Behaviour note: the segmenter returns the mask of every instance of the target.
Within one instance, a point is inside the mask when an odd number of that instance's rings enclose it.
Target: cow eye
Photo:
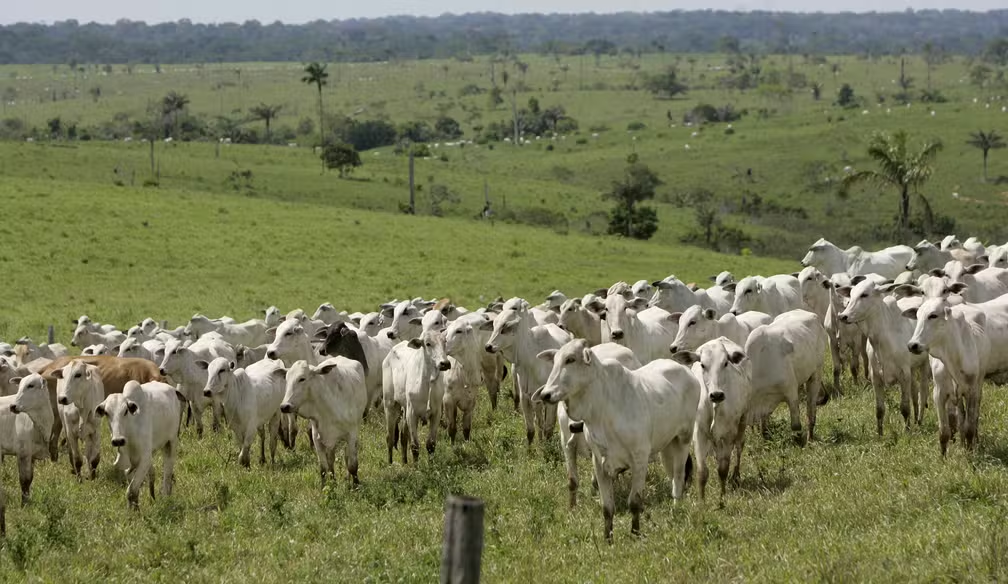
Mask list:
[[[300,377],[298,380],[299,383],[302,383],[306,381],[306,378],[304,377]]]
[[[692,321],[690,321],[687,325],[687,327],[696,325],[696,321],[694,320]]]
[[[565,364],[572,364],[575,362],[575,358],[573,357],[569,357],[565,359]]]
[[[427,347],[432,347],[432,343],[428,342],[426,344]]]
[[[292,335],[292,331],[287,331],[285,334],[285,336],[290,336]]]
[[[932,314],[928,316],[928,320],[936,319],[937,318],[937,314]]]
[[[745,294],[751,294],[752,290],[747,290],[746,289]]]

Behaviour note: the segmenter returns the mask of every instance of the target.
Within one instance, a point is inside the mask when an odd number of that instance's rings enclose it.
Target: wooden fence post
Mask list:
[[[47,343],[49,344],[53,344],[55,340],[54,335],[54,327],[51,323],[48,327],[47,334]]]
[[[451,495],[446,499],[444,533],[440,577],[440,584],[474,584],[479,582],[480,578],[481,555],[483,546],[483,536],[484,502],[478,498]]]

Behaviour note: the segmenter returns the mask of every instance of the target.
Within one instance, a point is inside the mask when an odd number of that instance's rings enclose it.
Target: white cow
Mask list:
[[[161,340],[155,340],[140,341],[135,337],[128,337],[119,347],[118,356],[122,358],[142,358],[150,361],[156,364],[163,362],[166,346]]]
[[[82,350],[81,355],[89,356],[106,355],[112,355],[112,349],[103,344],[96,344],[94,345],[89,345]]]
[[[914,329],[912,322],[903,317],[901,309],[896,298],[888,294],[895,285],[879,285],[871,279],[853,278],[853,287],[845,286],[836,290],[840,295],[849,299],[846,307],[839,315],[839,320],[846,324],[858,325],[869,339],[868,352],[871,365],[870,369],[876,404],[877,433],[882,437],[885,412],[885,386],[898,385],[901,391],[900,409],[905,421],[905,427],[909,429],[912,404],[915,421],[920,424],[926,402],[928,363],[927,355],[913,355],[906,348]]]
[[[900,245],[869,253],[856,245],[844,251],[821,237],[816,243],[812,245],[801,262],[803,267],[814,266],[826,275],[845,271],[852,276],[877,273],[887,278],[895,278],[903,271],[915,253],[909,246]]]
[[[339,311],[330,303],[321,303],[314,313],[311,318],[323,322],[328,325],[338,322],[347,322],[349,319],[349,314],[345,311]]]
[[[733,289],[735,296],[730,312],[736,316],[748,311],[753,310],[765,313],[775,317],[788,311],[802,308],[804,305],[798,279],[790,275],[776,275],[771,277],[753,276],[744,278],[736,284],[726,284],[725,289]]]
[[[18,388],[15,394],[0,397],[0,455],[15,455],[18,461],[18,473],[22,496],[22,506],[28,503],[34,473],[34,462],[50,456],[49,440],[54,422],[53,410],[50,401],[50,393],[45,380],[38,373],[32,373],[22,378],[16,377],[9,379],[8,384]]]
[[[73,320],[72,323],[77,327],[83,326],[88,330],[92,332],[105,333],[109,333],[117,330],[116,325],[96,323],[91,318],[86,315],[82,315],[77,319]]]
[[[150,496],[154,498],[153,452],[160,449],[163,453],[163,470],[162,495],[170,496],[174,480],[174,466],[178,452],[179,432],[181,422],[182,404],[188,399],[169,384],[154,381],[142,384],[132,380],[126,383],[121,394],[110,394],[95,409],[96,414],[108,418],[111,432],[111,445],[120,449],[131,464],[126,473],[128,483],[127,500],[130,508],[138,510],[139,494],[144,482],[148,480]]]
[[[473,312],[462,315],[456,320],[450,323],[446,332],[446,342],[450,342],[450,335],[454,327],[472,326],[476,334],[480,356],[479,360],[483,382],[487,389],[490,399],[491,409],[496,410],[501,383],[506,375],[507,371],[502,353],[487,353],[484,348],[492,335],[492,330],[484,330],[484,326],[487,322],[492,323],[496,314]],[[519,403],[517,389],[513,395],[515,411],[519,411]]]
[[[239,449],[239,463],[247,469],[250,465],[251,448],[254,439],[258,434],[260,446],[260,464],[265,464],[266,438],[268,433],[270,441],[270,463],[275,464],[276,449],[280,426],[280,407],[284,397],[286,372],[281,361],[265,360],[259,361],[245,368],[235,368],[236,363],[225,358],[217,358],[210,362],[199,360],[196,366],[207,370],[207,382],[203,391],[204,396],[220,403]]]
[[[108,347],[117,347],[126,339],[126,335],[120,331],[102,332],[97,332],[84,325],[79,325],[75,330],[70,344],[75,347],[85,347],[91,345],[103,344]]]
[[[842,322],[839,316],[846,306],[847,299],[839,294],[838,289],[845,286],[853,286],[852,278],[847,272],[839,272],[831,275],[823,284],[829,295],[829,304],[826,315],[823,321],[829,343],[833,374],[833,390],[839,393],[841,372],[846,364],[849,368],[852,380],[857,384],[862,370],[867,382],[870,371],[867,349],[867,337],[859,326]],[[883,284],[876,280],[876,284]]]
[[[84,458],[88,461],[90,468],[90,478],[95,480],[97,467],[100,460],[100,422],[94,410],[105,398],[104,384],[98,367],[79,361],[73,361],[61,369],[53,371],[51,375],[57,380],[57,398],[59,413],[67,432],[67,438],[70,454],[69,458],[73,472],[80,479]],[[84,446],[82,458],[80,447],[81,440]]]
[[[58,343],[38,345],[33,342],[31,338],[27,337],[22,337],[16,341],[16,345],[23,347],[22,351],[15,351],[20,364],[25,364],[39,358],[44,358],[54,360],[59,357],[65,356],[69,353],[67,348],[63,345]]]
[[[581,298],[567,299],[560,308],[559,326],[579,338],[585,338],[593,346],[601,344],[602,340],[601,329],[601,320],[599,315],[584,306]],[[589,302],[597,296],[591,295]]]
[[[439,382],[444,386],[443,403],[444,416],[447,420],[447,431],[451,442],[455,444],[459,411],[462,416],[462,431],[464,440],[470,440],[472,418],[476,405],[478,388],[485,383],[483,373],[482,360],[484,356],[493,357],[485,351],[479,331],[467,320],[456,320],[448,325],[444,333],[445,341],[445,351],[451,366],[439,376]]]
[[[195,418],[198,438],[203,436],[203,412],[207,405],[213,403],[204,397],[203,390],[207,381],[207,372],[196,364],[200,360],[209,362],[220,356],[234,362],[236,358],[233,348],[217,336],[212,334],[204,336],[187,346],[178,341],[171,341],[166,346],[164,358],[160,366],[161,376],[170,376],[180,386],[182,395],[186,397],[192,410],[192,414]],[[215,432],[219,429],[220,407],[212,407],[212,427]]]
[[[985,264],[974,264],[967,266],[958,261],[950,261],[942,268],[932,270],[929,275],[946,279],[951,284],[959,283],[966,287],[961,292],[964,301],[972,303],[980,303],[995,299],[1008,292],[1008,269],[1003,268],[989,267]]]
[[[979,257],[985,254],[982,250],[978,253],[959,247],[955,247],[947,249],[940,249],[925,239],[913,247],[914,255],[906,266],[906,270],[917,270],[923,272],[927,272],[933,269],[940,268],[950,261],[959,261],[966,265],[970,265],[977,262]]]
[[[627,285],[621,282],[610,288],[604,302],[594,301],[588,308],[605,317],[612,341],[631,349],[642,363],[668,357],[668,348],[677,335],[678,318],[662,308],[655,307],[647,308],[648,302],[643,299],[633,297]]]
[[[769,415],[781,402],[787,403],[792,431],[799,442],[804,443],[799,405],[800,386],[805,386],[808,425],[807,438],[813,441],[824,354],[828,343],[823,325],[813,313],[799,309],[787,312],[775,318],[771,324],[761,326],[752,331],[747,341],[744,352],[752,361],[752,393],[750,405],[750,420],[762,419]]]
[[[830,293],[826,283],[827,277],[813,266],[809,266],[797,273],[791,274],[798,279],[804,307],[808,310],[816,314],[821,320],[825,319],[830,303]]]
[[[253,319],[240,323],[229,323],[218,320],[212,320],[203,315],[197,314],[192,317],[186,329],[190,336],[201,337],[207,333],[213,331],[219,333],[224,340],[232,345],[243,344],[247,346],[254,346],[265,343],[267,339],[267,327],[265,321],[257,319]]]
[[[689,367],[701,383],[702,392],[698,408],[693,437],[694,451],[697,461],[699,494],[703,500],[708,476],[707,457],[715,455],[720,485],[720,496],[723,503],[733,452],[736,458],[736,464],[731,479],[736,485],[740,478],[741,456],[744,448],[747,417],[752,386],[752,364],[741,346],[726,337],[720,337],[703,343],[695,352],[682,351],[674,354],[673,359]]]
[[[382,363],[396,342],[383,332],[373,336],[346,323],[337,323],[316,334],[316,340],[320,342],[319,351],[320,356],[343,356],[359,360],[364,368],[366,384],[369,398],[368,409],[379,406],[382,398]],[[309,357],[305,357],[310,363],[314,363]]]
[[[443,388],[435,381],[437,376],[451,367],[446,354],[444,335],[433,331],[426,331],[420,336],[397,344],[386,357],[382,364],[383,400],[386,418],[388,459],[390,464],[397,437],[401,439],[400,446],[404,465],[407,461],[407,442],[412,452],[414,463],[419,460],[419,426],[421,422],[428,423],[430,428],[426,444],[427,452],[432,455],[436,447],[437,435],[443,403]],[[405,422],[405,428],[399,423],[403,417]]]
[[[484,323],[481,328],[493,331],[485,346],[487,352],[493,354],[500,353],[513,364],[514,381],[519,398],[519,405],[525,422],[527,442],[531,445],[537,427],[542,441],[551,438],[556,421],[556,410],[553,406],[533,405],[531,395],[548,379],[549,365],[535,358],[540,351],[558,348],[573,338],[568,332],[561,329],[556,324],[537,325],[527,303],[519,298],[514,298],[505,303],[508,307],[495,317],[493,322]]]
[[[692,289],[672,274],[664,279],[653,283],[655,291],[650,300],[650,306],[660,308],[670,312],[681,312],[691,306],[698,304],[705,308],[714,308],[720,316],[731,308],[731,300],[723,287],[716,286],[712,288],[712,295],[702,289]]]
[[[331,357],[313,366],[304,361],[298,361],[287,371],[285,392],[280,410],[286,414],[295,414],[310,420],[312,440],[320,467],[321,485],[324,489],[327,471],[335,481],[334,467],[335,447],[341,441],[346,441],[345,460],[348,473],[354,485],[359,484],[358,473],[358,438],[361,423],[368,400],[363,367],[356,361],[342,357]]]
[[[928,298],[917,309],[909,308],[902,315],[917,320],[913,335],[907,345],[910,352],[918,355],[929,354],[934,384],[933,394],[939,425],[941,453],[945,455],[948,443],[958,422],[962,424],[963,442],[967,449],[974,449],[977,439],[982,385],[987,375],[1008,371],[1008,308],[1008,295],[985,303],[952,305],[946,297]],[[957,420],[957,408],[964,418]]]
[[[670,347],[672,353],[695,350],[703,344],[720,337],[725,337],[740,346],[744,346],[749,334],[757,327],[772,322],[773,318],[768,314],[756,311],[748,311],[738,316],[728,313],[716,320],[716,312],[712,309],[704,309],[699,306],[693,306],[682,313],[678,318],[678,332]]]
[[[607,541],[612,542],[612,525],[615,508],[613,482],[615,476],[626,469],[631,472],[629,507],[633,516],[631,532],[639,535],[647,466],[651,455],[660,454],[671,482],[673,499],[681,499],[686,485],[690,446],[701,390],[700,383],[687,368],[669,359],[657,360],[631,371],[615,360],[597,359],[584,339],[576,339],[567,343],[552,355],[553,366],[546,383],[536,394],[536,399],[552,404],[564,401],[571,419],[583,420],[585,434],[592,451],[593,464],[603,506],[604,532]]]

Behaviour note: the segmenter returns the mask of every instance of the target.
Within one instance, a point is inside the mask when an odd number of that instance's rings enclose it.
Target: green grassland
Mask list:
[[[871,393],[845,379],[844,394],[819,411],[818,441],[803,449],[793,446],[784,416],[776,417],[771,440],[750,436],[739,489],[729,491],[724,509],[689,492],[684,502],[673,503],[663,470],[650,469],[643,538],[631,538],[622,483],[614,546],[603,543],[599,507],[584,479],[580,507],[569,512],[562,459],[555,442],[526,449],[519,416],[506,405],[492,413],[484,396],[477,409],[473,442],[453,447],[442,441],[434,457],[411,467],[385,465],[382,421],[372,416],[363,428],[360,490],[339,482],[320,492],[314,457],[303,442],[294,453],[281,451],[277,467],[240,469],[223,433],[197,440],[192,428],[184,430],[174,496],[151,502],[144,496],[140,513],[127,512],[123,488],[107,465],[113,456],[106,437],[99,479],[77,485],[66,461],[38,463],[31,505],[21,510],[12,499],[0,569],[3,581],[136,581],[242,582],[252,580],[429,582],[437,577],[444,496],[460,492],[482,497],[488,503],[483,571],[486,581],[605,581],[754,580],[893,581],[999,580],[1005,577],[1008,434],[1008,401],[998,388],[986,391],[979,453],[967,455],[955,444],[947,461],[939,459],[934,416],[929,410],[924,426],[905,433],[892,395],[884,439],[876,438]],[[196,311],[246,317],[267,304],[310,308],[324,299],[357,310],[394,295],[449,294],[470,305],[495,294],[541,297],[555,287],[577,293],[612,281],[674,272],[695,280],[723,267],[740,273],[784,271],[793,264],[572,234],[564,236],[526,227],[350,210],[309,202],[280,202],[224,192],[211,195],[195,190],[106,187],[55,179],[2,178],[6,219],[2,227],[5,310],[0,315],[0,338],[40,333],[51,320],[65,342],[69,319],[85,312],[102,321],[127,323],[151,314],[177,322]],[[10,460],[2,476],[8,493],[18,492]]]
[[[529,56],[527,74],[500,62],[495,67],[498,86],[504,69],[524,90],[516,95],[519,107],[535,96],[544,107],[560,104],[580,123],[580,132],[552,142],[548,136],[522,148],[503,144],[435,149],[432,159],[418,161],[416,176],[419,185],[442,184],[459,194],[459,204],[445,206],[445,214],[473,218],[482,207],[485,183],[496,209],[517,212],[529,224],[542,209],[561,219],[547,222],[558,231],[603,232],[605,204],[599,196],[619,174],[632,151],[664,180],[656,201],[661,223],[656,242],[675,246],[694,226],[693,211],[669,204],[674,194],[704,188],[724,200],[725,221],[751,234],[755,252],[792,258],[822,234],[843,245],[887,243],[896,206],[894,194],[867,189],[842,202],[832,186],[846,167],[866,168],[865,144],[872,131],[906,129],[915,140],[938,138],[945,143],[933,180],[922,191],[936,212],[955,218],[960,235],[976,234],[993,243],[1008,239],[1003,219],[1008,191],[998,178],[1008,173],[1001,151],[991,153],[991,182],[981,182],[981,152],[965,144],[969,132],[993,129],[1005,134],[1007,93],[996,85],[980,89],[969,83],[970,60],[954,58],[933,68],[930,85],[949,99],[947,103],[894,105],[900,63],[895,58],[861,59],[837,56],[824,65],[796,56],[765,56],[761,62],[764,80],[795,73],[822,85],[823,100],[814,102],[808,87],[790,90],[769,82],[746,92],[723,90],[724,56],[645,55],[639,60],[626,58],[554,57]],[[147,109],[170,90],[187,94],[194,116],[243,118],[258,102],[283,105],[273,132],[296,127],[302,118],[318,119],[315,90],[300,82],[301,66],[292,62],[164,66],[158,75],[151,66],[136,66],[129,75],[118,65],[108,74],[95,68],[72,74],[63,66],[0,66],[0,91],[12,86],[19,97],[1,116],[21,118],[28,126],[43,127],[52,116],[84,126],[109,122],[117,113],[129,120],[145,119]],[[216,149],[210,144],[158,144],[162,185],[217,192],[232,171],[250,169],[258,195],[287,200],[306,200],[359,209],[396,210],[405,200],[406,161],[387,148],[365,153],[355,181],[339,181],[315,172],[318,163],[307,148],[318,136],[299,136],[301,148],[251,147]],[[491,109],[486,95],[459,96],[466,84],[490,89],[490,61],[483,56],[473,62],[425,61],[332,65],[324,96],[326,111],[362,119],[386,118],[396,124],[448,115],[460,120],[467,139],[476,137],[472,127],[509,119],[509,103]],[[147,153],[140,144],[86,144],[62,157],[47,150],[44,163],[29,153],[3,154],[4,175],[53,176],[111,184],[117,167],[140,183],[150,175]],[[687,128],[681,116],[700,102],[748,111],[728,135],[723,124]],[[672,100],[659,100],[639,88],[644,76],[674,64],[691,91]],[[734,208],[745,193],[780,205],[805,209],[807,218],[743,214]],[[914,97],[928,84],[924,60],[908,56],[906,67]],[[850,83],[865,105],[846,110],[832,104],[842,83]],[[629,123],[644,123],[644,130],[627,131]],[[101,98],[93,99],[88,89],[101,87]],[[430,209],[421,191],[420,211]],[[888,101],[877,105],[875,94],[882,94]],[[262,132],[262,121],[246,123]]]
[[[895,195],[855,194],[848,204],[811,184],[862,164],[865,139],[876,129],[908,129],[915,137],[939,137],[947,143],[926,192],[936,210],[956,217],[961,237],[975,232],[1006,239],[1003,186],[980,183],[980,152],[964,144],[968,131],[1003,128],[1008,119],[996,92],[973,89],[961,58],[937,67],[931,80],[951,101],[940,105],[844,110],[829,105],[840,83],[850,82],[861,96],[894,89],[896,61],[840,58],[840,74],[794,59],[794,68],[826,84],[822,103],[801,92],[781,100],[770,91],[733,92],[713,88],[722,56],[679,64],[693,92],[668,102],[625,88],[635,76],[675,62],[675,56],[645,56],[638,72],[605,58],[600,65],[571,59],[566,76],[552,59],[530,56],[526,83],[545,106],[561,102],[581,124],[581,132],[554,145],[439,148],[449,159],[417,160],[419,217],[397,213],[406,196],[406,161],[387,148],[367,153],[352,181],[321,173],[308,136],[297,138],[302,147],[156,143],[160,185],[151,187],[147,144],[118,142],[0,143],[0,272],[3,284],[0,338],[41,337],[50,322],[67,343],[71,319],[83,314],[122,326],[148,316],[179,324],[195,312],[249,318],[273,303],[284,311],[328,301],[348,310],[366,310],[391,297],[446,296],[473,307],[500,295],[538,300],[555,288],[576,295],[616,281],[676,275],[695,282],[726,268],[740,275],[791,272],[808,243],[825,233],[841,244],[867,243],[864,226],[888,221],[897,208]],[[437,578],[444,497],[452,492],[480,496],[487,504],[483,573],[485,581],[1002,581],[1008,578],[1008,472],[1008,399],[999,387],[984,392],[979,450],[968,455],[955,443],[944,461],[939,456],[935,416],[929,409],[922,427],[905,432],[892,394],[883,438],[876,437],[872,392],[844,377],[842,394],[819,411],[818,441],[803,449],[792,444],[784,415],[777,413],[770,438],[749,436],[739,489],[730,490],[723,508],[691,491],[675,504],[662,469],[650,469],[641,539],[630,537],[626,479],[620,482],[614,546],[603,543],[600,509],[588,486],[589,465],[581,461],[581,506],[569,511],[562,459],[556,442],[526,448],[520,417],[506,406],[495,413],[480,399],[471,442],[453,447],[442,440],[434,456],[410,467],[384,464],[384,424],[372,416],[363,429],[359,490],[341,481],[320,492],[315,459],[305,443],[279,454],[277,467],[240,469],[228,436],[184,431],[173,497],[141,500],[140,513],[127,512],[124,487],[109,469],[107,429],[99,480],[77,484],[65,459],[37,465],[32,503],[22,510],[11,497],[7,539],[0,554],[0,581],[262,581],[429,582]],[[189,94],[195,115],[228,114],[261,102],[285,104],[278,127],[315,115],[314,90],[303,85],[296,64],[242,64],[241,87],[232,65],[178,66],[74,77],[46,66],[0,67],[0,92],[10,85],[32,98],[2,112],[40,126],[53,116],[95,125],[122,111],[135,118],[170,89]],[[463,120],[462,103],[482,110],[466,127],[507,117],[505,108],[486,112],[486,95],[459,99],[457,89],[468,83],[489,87],[487,61],[471,63],[411,62],[332,66],[326,108],[399,122],[436,117],[441,109]],[[682,245],[678,239],[692,228],[693,214],[663,201],[672,193],[702,186],[728,199],[749,188],[770,200],[807,209],[809,219],[787,223],[734,215],[726,219],[759,236],[779,240],[778,259],[714,253]],[[607,208],[600,197],[633,150],[666,181],[656,204],[662,224],[652,243],[594,236],[584,223]],[[547,209],[565,215],[569,225],[549,229],[472,220],[483,204],[484,180],[498,211]],[[681,114],[700,101],[777,113],[745,116],[728,136],[721,125],[685,129]],[[441,218],[429,216],[429,184],[448,184],[462,199]],[[15,466],[8,459],[1,476],[8,494],[16,494]],[[991,176],[1007,174],[1001,151],[992,153]],[[923,63],[911,58],[908,72],[924,85]],[[47,101],[53,85],[78,97]],[[788,58],[767,57],[765,66],[785,70]],[[231,181],[232,172],[252,170],[252,182]],[[756,182],[748,185],[735,176],[752,167]],[[101,83],[102,97],[94,103],[87,86]],[[625,127],[636,120],[648,127],[631,135]]]

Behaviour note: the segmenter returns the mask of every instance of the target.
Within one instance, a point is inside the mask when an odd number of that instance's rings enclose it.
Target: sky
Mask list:
[[[299,23],[319,19],[367,18],[403,14],[434,16],[441,14],[490,11],[504,13],[569,13],[629,11],[638,12],[699,9],[807,11],[902,11],[910,7],[918,10],[951,8],[982,11],[1005,8],[1004,0],[846,0],[842,2],[817,0],[375,0],[359,1],[337,0],[290,0],[284,3],[273,0],[180,0],[149,2],[134,0],[3,0],[0,12],[0,24],[19,22],[46,22],[73,19],[83,22],[111,23],[118,19],[142,20],[149,23],[171,21],[187,18],[195,22],[240,22],[254,19],[267,23],[279,20],[286,23]]]

